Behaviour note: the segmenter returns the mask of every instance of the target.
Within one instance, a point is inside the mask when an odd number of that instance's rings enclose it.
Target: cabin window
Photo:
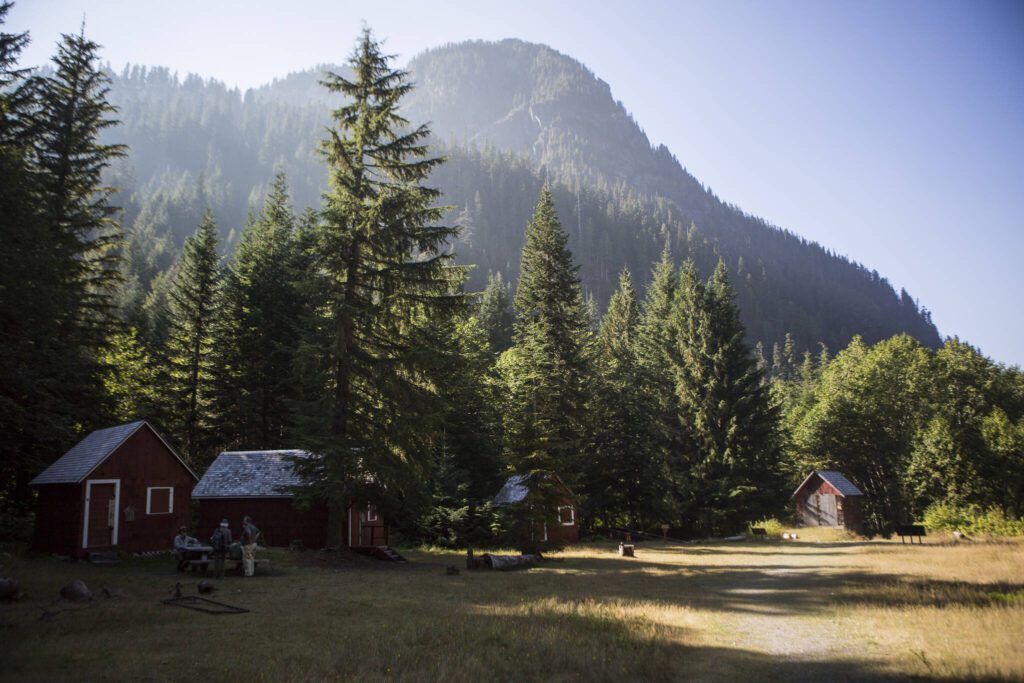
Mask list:
[[[149,487],[147,490],[147,498],[146,513],[150,515],[161,514],[168,514],[173,513],[173,487]]]
[[[374,506],[371,504],[367,506],[366,517],[366,522],[374,522],[378,520],[377,512]]]
[[[574,506],[559,506],[558,509],[559,521],[562,526],[573,526],[575,522]]]

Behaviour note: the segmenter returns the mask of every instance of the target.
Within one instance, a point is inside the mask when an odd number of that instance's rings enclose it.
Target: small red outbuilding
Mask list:
[[[862,530],[862,519],[861,501],[864,494],[842,474],[836,471],[821,470],[812,472],[801,484],[792,496],[796,502],[796,510],[799,523],[804,526],[813,526],[846,528],[858,532]]]
[[[31,482],[37,491],[36,520],[32,546],[34,550],[72,556],[86,556],[89,552],[109,550],[115,546],[130,553],[169,549],[179,526],[189,524],[192,487],[198,478],[168,443],[145,420],[131,423],[92,432]]]
[[[532,540],[540,544],[558,545],[577,542],[579,538],[579,528],[574,497],[571,491],[555,472],[536,472],[528,474],[510,476],[492,502],[497,507],[507,506],[518,511],[526,523],[530,524],[529,534]]]

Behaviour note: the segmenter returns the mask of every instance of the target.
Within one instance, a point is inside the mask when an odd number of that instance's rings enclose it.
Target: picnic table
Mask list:
[[[211,546],[192,544],[185,547],[185,558],[189,563],[193,571],[198,570],[205,574],[208,568],[210,561],[209,557],[213,550]]]

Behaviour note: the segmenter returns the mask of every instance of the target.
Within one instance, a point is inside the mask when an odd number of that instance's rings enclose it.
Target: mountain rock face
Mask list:
[[[603,308],[624,265],[642,285],[666,243],[677,259],[690,258],[708,275],[721,258],[729,268],[750,342],[778,343],[790,331],[801,348],[814,348],[820,341],[835,350],[860,333],[870,342],[904,331],[933,347],[941,341],[929,315],[905,292],[898,293],[878,274],[725,203],[703,187],[664,146],[655,148],[606,84],[577,61],[544,46],[507,40],[449,45],[419,54],[408,66],[416,86],[402,108],[413,125],[429,121],[439,151],[451,159],[431,179],[453,207],[452,219],[464,228],[455,248],[460,262],[476,265],[468,286],[480,290],[489,272],[501,271],[507,280],[516,281],[525,227],[543,183],[549,181],[586,290]],[[316,207],[326,183],[326,169],[316,150],[335,101],[318,82],[324,66],[284,78],[243,94],[193,76],[181,81],[164,69],[131,68],[114,77],[112,100],[121,107],[122,124],[108,135],[131,146],[131,158],[112,172],[111,182],[119,188],[138,261],[154,272],[197,223],[203,207],[211,204],[229,243],[243,226],[248,209],[260,200],[278,167],[287,173],[297,207]]]

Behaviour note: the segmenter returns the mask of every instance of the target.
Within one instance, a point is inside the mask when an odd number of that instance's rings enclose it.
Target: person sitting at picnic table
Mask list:
[[[174,537],[173,546],[176,557],[178,561],[177,568],[178,573],[184,571],[189,565],[188,546],[198,544],[197,539],[188,535],[188,530],[187,526],[180,526],[178,535]]]
[[[260,539],[261,533],[257,527],[255,527],[250,516],[245,516],[243,520],[243,528],[240,540],[242,545],[243,554],[244,576],[249,577],[254,576],[255,560],[255,553],[257,548],[257,544]]]
[[[214,565],[214,573],[217,578],[224,578],[224,573],[225,559],[232,541],[232,536],[228,520],[223,518],[218,528],[213,533],[210,540],[213,549]]]

